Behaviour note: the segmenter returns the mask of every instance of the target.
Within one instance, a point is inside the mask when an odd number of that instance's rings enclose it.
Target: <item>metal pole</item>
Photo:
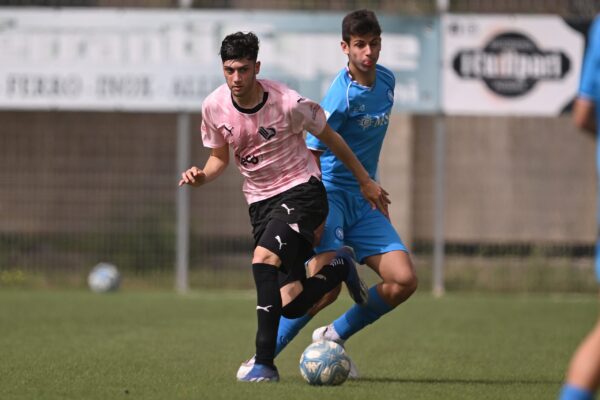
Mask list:
[[[177,292],[184,293],[188,291],[189,247],[189,238],[190,224],[189,220],[190,212],[190,197],[189,188],[187,186],[177,189],[176,214],[176,268],[175,287]],[[190,166],[190,152],[189,148],[190,140],[190,115],[186,113],[179,113],[177,120],[177,171],[182,172]]]
[[[176,245],[175,288],[178,293],[186,293],[189,288],[188,274],[189,266],[189,239],[190,225],[189,221],[190,211],[189,187],[177,188],[176,203]],[[178,174],[190,166],[190,159],[191,159],[189,147],[190,141],[190,114],[183,112],[178,114],[177,121],[177,143],[176,166]],[[178,0],[179,9],[185,9],[190,8],[192,4],[192,0]]]
[[[443,115],[438,114],[435,118],[434,169],[434,186],[433,190],[434,196],[434,242],[433,275],[433,292],[434,296],[438,297],[444,294],[445,290],[444,285],[444,268],[445,246],[444,238],[445,194],[445,128]]]
[[[443,295],[445,291],[444,278],[445,243],[444,236],[445,200],[445,126],[443,113],[440,111],[435,118],[434,155],[434,185],[433,189],[434,199],[433,205],[434,213],[434,228],[433,275],[433,285],[432,289],[434,296],[438,297]],[[442,94],[441,88],[442,82],[441,76],[443,44],[443,26],[441,25],[443,14],[449,9],[449,0],[437,0],[437,10],[438,20],[440,24],[438,41],[439,46],[438,80],[440,99]]]

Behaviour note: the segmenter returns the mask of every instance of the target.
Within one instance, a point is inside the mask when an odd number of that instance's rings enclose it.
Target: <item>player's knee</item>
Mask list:
[[[252,263],[254,264],[258,263],[272,265],[277,266],[277,267],[281,265],[281,261],[278,255],[267,249],[261,246],[257,246],[254,250],[253,258]]]
[[[411,292],[409,293],[411,294],[415,292],[417,290],[418,286],[418,279],[416,275],[412,273],[407,283],[407,291]]]
[[[418,286],[418,279],[415,274],[411,274],[411,275],[397,282],[392,282],[388,289],[389,297],[392,302],[397,305],[403,302],[407,299],[417,290]]]

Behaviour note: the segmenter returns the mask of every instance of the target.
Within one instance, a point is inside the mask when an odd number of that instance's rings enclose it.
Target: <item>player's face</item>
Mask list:
[[[342,41],[341,43],[342,49],[348,56],[350,66],[361,72],[366,73],[375,70],[375,66],[378,60],[381,49],[381,38],[379,35],[371,34],[367,34],[363,36],[351,36],[349,43]]]
[[[223,71],[226,82],[234,98],[241,99],[245,99],[253,94],[253,90],[256,83],[256,76],[260,69],[260,62],[256,62],[246,59],[242,59],[238,60],[228,60],[223,63]]]

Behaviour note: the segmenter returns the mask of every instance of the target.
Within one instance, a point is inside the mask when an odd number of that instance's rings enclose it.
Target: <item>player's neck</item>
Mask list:
[[[244,109],[251,109],[255,107],[263,101],[264,91],[258,81],[255,82],[253,89],[248,92],[245,96],[241,97],[232,97],[236,104],[240,107]]]
[[[363,86],[370,87],[374,85],[376,77],[376,71],[373,67],[373,71],[363,72],[356,68],[352,64],[348,64],[348,69],[351,76],[354,81]]]

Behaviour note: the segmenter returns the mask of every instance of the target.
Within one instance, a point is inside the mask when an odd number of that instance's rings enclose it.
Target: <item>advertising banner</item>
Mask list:
[[[336,73],[345,65],[347,59],[340,49],[342,13],[329,13],[267,12],[105,9],[33,9],[1,8],[0,16],[0,109],[117,110],[148,111],[198,111],[205,96],[224,82],[218,53],[223,36],[238,31],[255,31],[261,41],[259,60],[263,63],[259,77],[283,81],[307,97],[320,101]],[[439,109],[437,60],[438,54],[438,22],[432,17],[381,16],[383,48],[379,62],[393,71],[397,79],[395,94],[395,111],[428,112]]]
[[[550,15],[446,15],[442,21],[443,50],[442,97],[442,108],[446,114],[495,115],[534,115],[547,116],[558,115],[573,99],[576,95],[584,50],[584,35],[570,26],[561,17]]]

